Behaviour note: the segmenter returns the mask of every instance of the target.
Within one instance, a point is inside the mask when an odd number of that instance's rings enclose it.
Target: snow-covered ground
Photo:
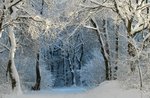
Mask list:
[[[18,96],[14,96],[10,95],[8,96],[4,96],[4,98],[150,98],[150,96],[148,96],[148,94],[142,92],[142,91],[134,89],[126,90],[122,88],[121,87],[118,81],[108,81],[101,83],[99,86],[91,90],[85,91],[81,88],[75,89],[69,88],[71,89],[65,88],[67,89],[56,89],[50,92],[49,91],[33,92],[35,93],[26,94]],[[81,91],[81,93],[77,92],[80,91]],[[56,93],[51,93],[54,92]]]

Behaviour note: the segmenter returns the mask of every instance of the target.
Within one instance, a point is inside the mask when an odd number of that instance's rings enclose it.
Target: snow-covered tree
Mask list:
[[[22,93],[21,89],[19,76],[15,65],[15,59],[14,61],[17,45],[17,40],[15,34],[17,34],[16,28],[18,28],[17,25],[20,24],[25,24],[20,22],[22,21],[18,21],[19,18],[29,18],[34,21],[42,22],[47,23],[42,25],[46,26],[44,28],[50,24],[47,24],[48,20],[44,20],[45,18],[38,16],[34,16],[36,15],[34,11],[33,12],[31,6],[28,10],[24,7],[28,5],[28,1],[18,0],[2,0],[1,3],[1,30],[0,28],[1,32],[0,33],[8,33],[10,41],[10,47],[9,52],[10,54],[7,69],[7,73],[8,71],[11,81],[11,82],[13,93],[20,94]],[[33,29],[31,30],[35,32],[30,32],[33,37],[35,37],[35,34],[32,33],[36,33],[40,32],[33,28]],[[22,14],[22,15],[18,13],[22,11]],[[36,28],[39,26],[37,25],[34,27]],[[23,13],[24,13],[26,14],[23,15]],[[36,36],[38,35],[37,33]]]
[[[143,50],[143,46],[146,40],[148,39],[149,35],[149,27],[150,29],[149,22],[150,22],[149,17],[149,9],[150,5],[148,1],[149,0],[86,0],[82,6],[83,7],[87,9],[93,13],[93,16],[100,15],[97,13],[102,12],[100,13],[107,11],[107,15],[106,17],[106,12],[103,16],[107,18],[111,18],[114,20],[114,24],[118,25],[118,29],[119,28],[123,29],[121,30],[116,31],[118,32],[117,35],[120,36],[122,36],[123,39],[125,39],[128,46],[128,50],[129,58],[126,57],[124,60],[129,62],[131,61],[127,60],[128,59],[129,59],[133,61],[133,62],[136,61],[140,62],[140,64],[138,63],[136,63],[137,67],[138,67],[138,71],[140,79],[140,87],[142,87],[142,78],[141,65],[140,57],[141,57],[141,53]],[[117,38],[118,42],[116,44],[117,53],[119,56],[118,52],[118,49],[120,49],[119,43],[124,40],[120,40],[121,37],[119,37]],[[131,70],[132,72],[135,68],[134,64],[128,63],[131,66],[129,70],[128,67],[129,68],[127,64],[126,67],[128,71]],[[138,41],[137,38],[140,33],[145,35],[141,39],[141,41]],[[86,26],[86,27],[97,30],[97,28],[90,26]],[[117,62],[118,64],[124,59],[120,60],[118,58],[119,62]],[[102,32],[101,28],[100,27],[99,31]],[[118,67],[121,69],[121,66]],[[124,24],[124,26],[121,25]],[[114,38],[113,42],[115,40]],[[122,62],[126,63],[124,61]],[[110,62],[110,57],[109,60]]]
[[[22,1],[18,0],[20,1],[13,1],[5,0],[7,1],[3,1],[1,7],[2,5],[1,13],[2,11],[1,20],[1,28],[3,28],[1,31],[2,34],[4,28],[7,33],[8,32],[9,37],[11,46],[10,47],[10,52],[9,59],[8,63],[7,72],[9,72],[9,74],[11,81],[13,93],[20,94],[22,93],[21,89],[19,76],[16,68],[14,58],[16,50],[16,40],[15,35],[13,29],[14,31],[14,27],[12,22],[14,21],[12,20],[16,18],[16,7],[13,7]],[[7,26],[5,29],[4,26],[7,25]]]

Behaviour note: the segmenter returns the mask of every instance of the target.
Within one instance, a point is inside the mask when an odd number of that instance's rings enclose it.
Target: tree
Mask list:
[[[139,44],[140,43],[136,40],[136,36],[144,31],[146,31],[150,28],[149,23],[150,22],[149,17],[149,9],[150,5],[148,1],[149,0],[121,0],[123,1],[117,0],[104,0],[106,1],[100,0],[89,0],[91,4],[92,5],[82,5],[84,8],[89,9],[90,9],[91,12],[95,12],[93,14],[93,16],[97,14],[100,11],[104,9],[110,11],[111,15],[113,15],[113,17],[109,16],[113,19],[116,20],[121,24],[124,24],[125,29],[126,27],[127,36],[124,36],[124,38],[126,38],[128,42],[128,53],[130,56],[130,58],[134,58],[134,59],[139,61],[141,51],[143,50],[142,46],[149,35],[149,33],[145,33],[148,35],[144,36],[143,41]],[[141,67],[138,63],[137,67],[138,66],[139,73],[140,79],[140,87],[142,87],[142,76]],[[131,71],[135,69],[131,63]],[[89,27],[88,28],[96,29],[97,31],[97,28]],[[108,15],[107,17],[109,17]],[[141,43],[142,45],[140,45]]]
[[[8,73],[9,71],[9,74],[11,81],[13,93],[19,94],[23,93],[21,91],[20,81],[19,77],[15,64],[14,58],[16,50],[16,41],[13,29],[14,27],[12,23],[11,23],[15,16],[16,12],[16,8],[14,6],[21,2],[21,0],[17,1],[6,1],[4,0],[3,3],[2,7],[3,5],[2,13],[3,11],[3,13],[1,17],[1,27],[2,29],[4,25],[9,25],[7,26],[7,30],[9,37],[11,46],[10,51],[9,60],[7,70]],[[4,18],[5,17],[7,18]],[[7,24],[8,23],[10,24]]]
[[[9,59],[7,69],[7,74],[8,72],[10,77],[12,88],[13,93],[20,94],[22,93],[21,89],[19,76],[15,65],[15,59],[14,61],[16,49],[17,48],[17,44],[15,35],[17,32],[16,33],[15,28],[17,28],[17,24],[24,24],[20,22],[22,21],[18,21],[19,18],[28,18],[36,22],[40,22],[40,23],[44,22],[44,23],[49,21],[47,19],[46,22],[42,16],[37,16],[35,17],[36,13],[35,15],[33,11],[32,12],[32,7],[31,9],[29,8],[31,10],[26,10],[28,9],[24,8],[28,2],[29,1],[17,0],[2,0],[1,3],[2,1],[1,7],[2,9],[0,11],[1,11],[0,24],[0,33],[2,36],[2,33],[7,32],[9,36],[10,48],[9,54],[10,52]],[[22,15],[18,14],[19,11],[22,11],[28,14],[25,15]],[[37,68],[37,75],[39,71],[38,70]],[[46,24],[44,28],[49,24]],[[37,60],[39,57],[40,56],[37,56]],[[39,66],[38,62],[37,65],[38,66]],[[32,31],[31,34],[33,33]]]

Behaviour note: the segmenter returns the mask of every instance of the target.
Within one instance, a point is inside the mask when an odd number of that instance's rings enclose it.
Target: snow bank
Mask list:
[[[126,90],[122,88],[121,87],[118,81],[105,81],[107,82],[103,82],[102,84],[95,88],[91,90],[86,91],[81,93],[71,93],[67,94],[67,92],[61,93],[55,94],[57,93],[52,94],[51,92],[47,93],[49,92],[45,93],[41,94],[41,93],[28,94],[20,96],[16,97],[18,96],[5,96],[5,98],[149,98],[149,96],[139,90]]]
[[[87,95],[88,97],[86,98],[101,98],[99,97],[104,98],[148,98],[150,97],[146,96],[147,95],[143,93],[139,90],[134,89],[126,90],[122,88],[121,87],[121,86],[118,81],[107,81],[105,82],[104,82],[98,87],[90,91],[87,91],[90,93],[87,93]]]

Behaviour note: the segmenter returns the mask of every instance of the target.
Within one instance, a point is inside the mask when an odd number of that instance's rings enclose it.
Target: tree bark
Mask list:
[[[143,80],[141,67],[139,57],[138,58],[137,62],[138,60],[138,70],[140,82],[140,90],[142,90],[143,86]]]
[[[41,78],[40,70],[39,65],[39,53],[37,53],[36,67],[36,82],[34,86],[33,85],[32,90],[40,90]]]
[[[149,7],[147,7],[147,14],[149,14]],[[146,0],[146,3],[150,3],[148,2],[150,1]]]

